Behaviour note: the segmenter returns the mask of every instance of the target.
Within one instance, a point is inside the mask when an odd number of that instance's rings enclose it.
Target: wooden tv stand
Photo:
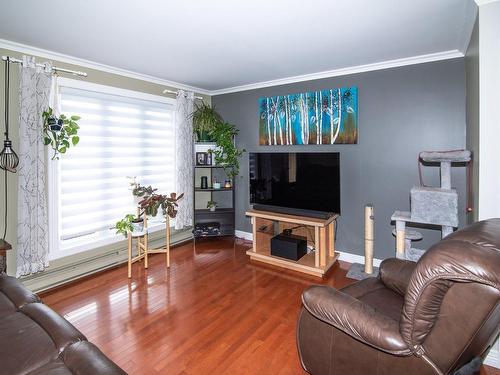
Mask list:
[[[339,255],[335,251],[335,225],[338,214],[326,219],[314,218],[303,216],[290,215],[265,211],[251,210],[246,212],[246,216],[250,216],[253,228],[253,247],[245,253],[253,260],[262,262],[319,277],[323,277],[335,263]],[[293,228],[299,226],[299,228],[293,230],[293,234],[299,235],[307,238],[309,244],[314,244],[315,251],[307,254],[297,261],[290,260],[285,258],[278,257],[270,255],[270,248],[271,238],[280,233],[285,229]]]

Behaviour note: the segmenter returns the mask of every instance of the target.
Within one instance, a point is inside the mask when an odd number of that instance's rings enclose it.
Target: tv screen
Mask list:
[[[340,214],[340,180],[339,153],[249,153],[250,203],[261,205],[302,210],[333,213]]]

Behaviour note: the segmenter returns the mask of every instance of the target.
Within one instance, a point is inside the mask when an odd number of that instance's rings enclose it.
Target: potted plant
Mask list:
[[[139,233],[143,232],[144,226],[144,220],[140,217],[136,217],[131,214],[127,214],[124,218],[118,221],[115,225],[116,230],[116,234],[123,234],[126,238],[129,233]]]
[[[77,122],[81,118],[78,116],[73,116],[67,117],[63,114],[61,114],[58,119],[53,113],[53,109],[49,107],[47,111],[43,112],[42,116],[43,118],[43,127],[44,143],[46,146],[50,145],[54,151],[52,158],[52,160],[60,158],[58,155],[66,153],[67,149],[78,144],[79,140],[78,132],[79,126]]]
[[[210,131],[211,138],[216,142],[217,147],[208,151],[214,156],[215,165],[223,166],[228,176],[232,179],[239,174],[239,159],[246,150],[240,150],[235,146],[234,137],[238,134],[238,130],[234,125],[227,122],[217,122]]]
[[[177,196],[176,192],[169,195],[157,194],[155,189],[150,186],[146,187],[134,182],[132,194],[139,199],[140,215],[137,217],[131,214],[127,214],[124,218],[115,223],[116,234],[122,234],[126,237],[130,233],[142,233],[144,229],[144,224],[143,215],[156,216],[161,207],[164,216],[168,215],[171,218],[175,218],[177,213],[178,201],[183,198],[184,194]]]
[[[148,216],[156,216],[160,208],[162,209],[162,214],[174,219],[177,213],[178,201],[183,198],[184,194],[183,193],[178,196],[176,193],[171,193],[170,196],[156,193],[157,189],[147,186],[147,187],[137,184],[132,192],[134,196],[141,198],[139,205],[140,209]]]
[[[207,202],[207,208],[212,212],[214,212],[217,206],[217,202],[211,200]]]
[[[193,125],[193,129],[197,136],[197,140],[201,142],[212,141],[210,136],[210,132],[216,124],[222,122],[222,118],[220,114],[216,111],[215,107],[209,105],[203,102],[199,105],[195,103],[196,107],[192,114]]]

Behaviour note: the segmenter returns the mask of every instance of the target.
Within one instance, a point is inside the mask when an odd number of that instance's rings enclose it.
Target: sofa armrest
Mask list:
[[[353,297],[331,287],[323,286],[313,286],[305,290],[302,296],[303,305],[313,316],[322,321],[333,326],[356,339],[385,352],[397,355],[409,355],[411,352],[401,336],[399,330],[399,323],[393,319],[380,313],[372,307]]]
[[[415,262],[394,258],[384,259],[380,266],[379,276],[384,285],[388,288],[403,296],[406,294],[406,290],[411,276],[416,266]]]
[[[83,375],[105,374],[108,375],[126,375],[128,374],[103,354],[95,345],[87,341],[81,341],[70,345],[60,354],[60,358],[68,369],[74,374]]]

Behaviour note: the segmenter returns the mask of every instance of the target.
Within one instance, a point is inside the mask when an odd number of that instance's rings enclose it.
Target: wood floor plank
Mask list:
[[[346,278],[349,264],[341,262],[333,267],[324,280],[256,263],[251,263],[245,252],[252,245],[230,238],[199,241],[179,246],[171,250],[171,269],[166,269],[164,256],[160,254],[151,256],[149,270],[144,270],[142,261],[133,265],[132,279],[128,280],[126,266],[118,267],[64,287],[42,294],[43,301],[68,319],[107,355],[130,374],[152,375],[163,374],[305,374],[300,365],[296,347],[295,329],[303,290],[316,282],[341,288],[354,281]],[[482,375],[500,375],[493,368],[483,367]]]

